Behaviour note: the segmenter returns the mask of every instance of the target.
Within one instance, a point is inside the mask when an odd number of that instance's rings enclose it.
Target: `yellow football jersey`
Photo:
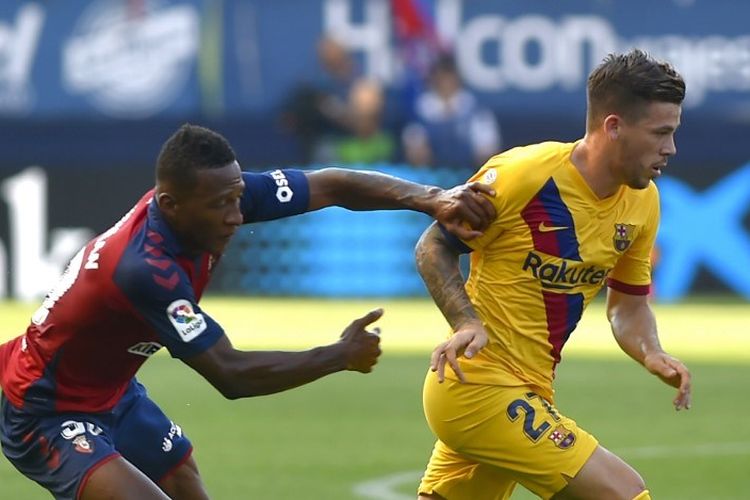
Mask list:
[[[464,243],[473,250],[466,290],[489,335],[489,344],[472,359],[461,358],[461,366],[469,382],[511,386],[527,385],[544,397],[552,399],[552,382],[556,365],[560,362],[562,349],[580,319],[584,309],[605,283],[617,290],[632,294],[648,294],[651,278],[650,256],[658,228],[659,214],[658,192],[653,182],[643,191],[622,186],[614,196],[599,200],[570,160],[576,143],[545,143],[511,149],[490,159],[471,179],[492,185],[498,194],[492,200],[498,215],[482,237]]]

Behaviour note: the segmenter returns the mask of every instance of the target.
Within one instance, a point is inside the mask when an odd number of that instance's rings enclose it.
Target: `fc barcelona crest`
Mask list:
[[[629,224],[615,223],[615,229],[613,239],[613,243],[616,250],[621,253],[628,249],[630,246],[634,237],[635,225]]]
[[[558,448],[563,449],[567,449],[573,446],[576,440],[576,435],[571,431],[562,425],[558,425],[549,435],[548,437]]]

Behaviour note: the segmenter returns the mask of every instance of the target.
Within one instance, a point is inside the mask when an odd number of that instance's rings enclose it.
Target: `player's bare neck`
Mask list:
[[[619,191],[621,184],[615,177],[611,168],[611,160],[610,155],[606,154],[605,148],[599,146],[596,139],[587,134],[578,144],[574,149],[571,155],[571,161],[591,190],[595,194],[598,199],[602,200],[614,195]]]
[[[189,234],[183,234],[175,225],[169,224],[175,236],[180,247],[180,254],[190,258],[196,258],[207,250],[198,247]]]
[[[201,254],[203,250],[196,247],[192,242],[191,234],[187,234],[180,228],[184,226],[179,224],[176,215],[170,211],[162,211],[161,214],[164,221],[176,239],[179,246],[180,244],[181,254],[193,258]]]

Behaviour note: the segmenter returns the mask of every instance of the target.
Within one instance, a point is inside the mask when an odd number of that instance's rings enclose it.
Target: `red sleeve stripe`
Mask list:
[[[608,287],[620,292],[631,295],[648,295],[650,291],[650,284],[642,285],[635,285],[627,284],[611,278],[608,278],[607,285],[608,283]]]

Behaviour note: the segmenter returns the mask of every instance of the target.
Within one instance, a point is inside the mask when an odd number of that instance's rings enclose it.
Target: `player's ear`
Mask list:
[[[603,125],[606,135],[610,140],[614,141],[618,139],[622,120],[617,114],[612,114],[607,116],[604,120]]]
[[[167,192],[159,192],[156,196],[156,201],[160,210],[167,215],[171,215],[175,213],[177,205],[177,202],[174,196]]]

